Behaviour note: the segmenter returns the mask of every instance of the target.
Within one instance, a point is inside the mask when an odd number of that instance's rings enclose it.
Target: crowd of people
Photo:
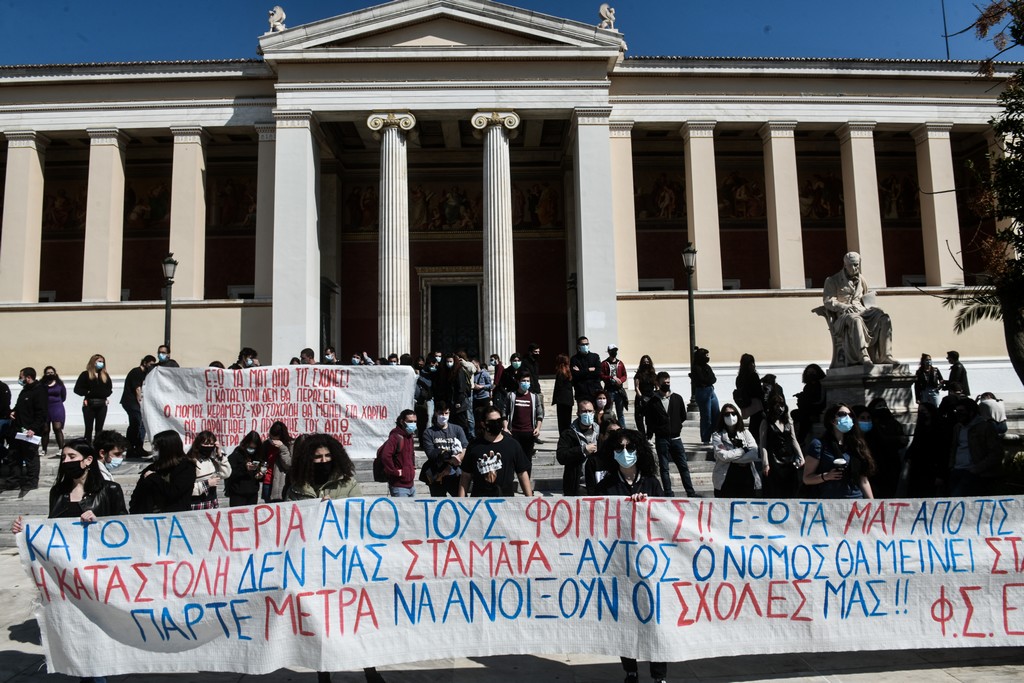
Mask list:
[[[730,401],[719,402],[709,350],[698,348],[689,374],[700,423],[700,440],[713,464],[712,481],[716,498],[870,498],[986,495],[997,485],[1003,457],[1000,435],[1006,431],[1006,409],[991,392],[969,398],[967,373],[955,351],[949,351],[950,379],[946,381],[924,353],[913,384],[918,413],[912,439],[881,397],[863,406],[829,402],[823,384],[825,372],[815,363],[805,368],[793,411],[774,374],[759,375],[753,355],[742,355]],[[199,432],[188,449],[174,430],[153,435],[151,452],[145,451],[141,410],[144,376],[153,366],[178,367],[164,345],[128,373],[120,401],[130,418],[126,436],[103,428],[113,386],[102,353],[91,356],[72,391],[83,399],[84,437],[64,440],[66,387],[53,366],[46,367],[41,378],[31,366],[18,373],[22,389],[12,410],[9,387],[0,386],[0,420],[10,485],[25,492],[39,486],[39,446],[45,453],[51,429],[61,460],[49,500],[50,517],[77,517],[87,523],[101,516],[218,508],[222,492],[232,506],[289,500],[345,498],[362,495],[353,462],[337,439],[325,434],[291,434],[284,422],[273,423],[266,436],[250,431],[237,445],[221,444],[212,432]],[[533,462],[546,414],[539,381],[540,346],[532,343],[525,354],[513,353],[506,366],[495,354],[483,362],[462,352],[436,352],[414,359],[407,355],[374,359],[365,353],[352,353],[351,365],[384,364],[409,366],[417,377],[412,406],[402,411],[375,458],[374,475],[396,497],[415,496],[417,480],[434,496],[534,496]],[[674,390],[670,373],[657,370],[651,357],[644,354],[631,378],[613,343],[603,359],[590,348],[588,337],[579,337],[575,354],[557,354],[551,400],[558,426],[556,460],[563,468],[562,495],[625,495],[637,500],[675,495],[670,468],[675,465],[686,497],[700,497],[692,483],[682,432],[688,401]],[[123,492],[110,473],[127,458],[148,459],[126,505]],[[246,346],[230,368],[259,366],[258,352]],[[341,364],[334,347],[326,347],[319,364]],[[313,349],[303,349],[295,363],[317,363]],[[637,663],[624,657],[627,680],[636,680]],[[652,662],[651,676],[663,680],[666,665]],[[368,682],[384,680],[374,668],[365,670]],[[426,455],[417,471],[415,449]],[[633,426],[626,424],[631,401]]]

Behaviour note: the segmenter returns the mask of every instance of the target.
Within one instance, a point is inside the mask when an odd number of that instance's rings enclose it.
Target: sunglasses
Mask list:
[[[851,413],[849,412],[837,412],[836,415],[838,417],[847,416],[851,416]]]

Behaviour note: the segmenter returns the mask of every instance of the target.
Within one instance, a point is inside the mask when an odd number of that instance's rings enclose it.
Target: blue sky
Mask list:
[[[941,0],[756,0],[623,0],[611,3],[617,12],[617,27],[625,34],[630,55],[856,57],[945,59]],[[288,15],[287,26],[295,26],[378,4],[367,0],[216,0],[172,3],[147,0],[0,0],[5,16],[4,40],[0,49],[0,64],[23,64],[148,60],[256,58],[257,37],[266,30],[267,9],[280,3]],[[509,4],[596,24],[599,0],[519,0]],[[978,41],[971,33],[949,39],[952,59],[980,59],[993,53],[991,43]],[[977,15],[973,0],[946,0],[948,29],[951,33],[969,25]],[[1024,50],[1017,48],[1002,58],[1024,60]]]

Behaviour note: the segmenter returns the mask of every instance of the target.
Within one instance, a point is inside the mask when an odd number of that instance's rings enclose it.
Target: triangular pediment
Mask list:
[[[579,55],[605,56],[619,52],[625,47],[619,32],[562,18],[484,0],[396,0],[391,2],[312,23],[288,28],[283,31],[264,35],[260,40],[260,48],[266,60],[327,59],[355,57],[371,52],[392,51],[409,54],[443,51],[451,58],[453,50],[483,56],[489,51],[510,50],[517,52],[539,51]]]

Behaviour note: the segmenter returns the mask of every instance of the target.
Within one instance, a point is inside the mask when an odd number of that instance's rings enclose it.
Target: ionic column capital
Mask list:
[[[367,125],[374,134],[375,139],[380,139],[380,131],[386,128],[395,128],[404,133],[413,129],[416,124],[415,116],[409,112],[400,112],[376,112],[371,114],[367,120]]]
[[[484,130],[490,126],[502,126],[506,129],[511,131],[517,128],[521,121],[520,116],[513,111],[508,110],[506,111],[477,111],[471,118],[471,125],[478,130]]]
[[[696,121],[686,121],[679,131],[685,142],[693,138],[713,138],[717,121],[713,120],[698,120]]]
[[[845,144],[852,139],[873,139],[874,130],[876,126],[876,122],[872,121],[850,121],[840,127],[836,133],[839,138],[841,143]]]
[[[769,121],[762,126],[758,132],[763,142],[767,142],[773,139],[794,138],[795,129],[797,125],[797,121]]]
[[[258,135],[259,142],[271,142],[276,140],[276,135],[277,127],[276,123],[257,123],[253,125]]]
[[[42,134],[35,131],[6,131],[4,134],[8,142],[8,148],[32,148],[39,152],[43,152],[50,142],[49,138]]]
[[[123,149],[129,139],[127,135],[118,129],[114,128],[103,128],[101,129],[87,129],[91,146],[116,146]]]
[[[916,144],[919,145],[929,140],[949,139],[950,134],[953,124],[949,122],[927,122],[914,128],[911,132]]]
[[[181,127],[171,127],[170,130],[174,138],[174,144],[207,144],[209,137],[202,127],[196,126],[183,126]]]

